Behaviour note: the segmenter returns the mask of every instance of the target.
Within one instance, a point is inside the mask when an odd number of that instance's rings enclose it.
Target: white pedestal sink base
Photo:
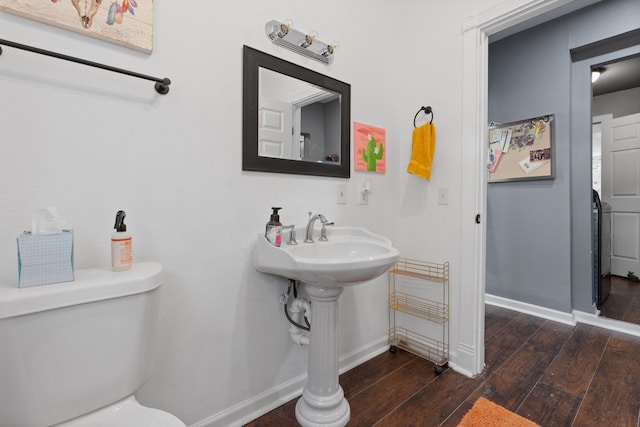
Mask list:
[[[340,387],[340,399],[337,405],[319,408],[308,403],[306,399],[310,396],[303,395],[298,401],[296,405],[296,420],[304,427],[344,427],[350,419],[350,408],[348,403],[344,397]],[[312,404],[315,405],[317,401]]]
[[[338,316],[338,298],[343,291],[343,287],[334,287],[324,288],[313,285],[305,285],[305,290],[311,301],[311,324],[308,366],[308,378],[301,397],[296,404],[296,418],[303,427],[342,427],[350,420],[350,408],[338,380],[339,373],[337,328]]]

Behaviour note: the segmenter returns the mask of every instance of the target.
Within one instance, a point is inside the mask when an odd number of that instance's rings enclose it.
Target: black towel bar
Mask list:
[[[160,94],[164,95],[168,93],[171,82],[170,78],[163,78],[163,79],[142,74],[114,67],[62,54],[38,48],[0,39],[0,45],[3,45],[35,53],[60,59],[85,65],[134,77],[152,81],[155,81],[155,90]],[[0,55],[2,54],[2,50],[0,47]]]

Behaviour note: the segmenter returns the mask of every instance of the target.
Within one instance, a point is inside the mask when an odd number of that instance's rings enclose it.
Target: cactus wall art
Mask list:
[[[370,172],[385,173],[386,169],[386,134],[385,129],[361,123],[354,122],[354,169],[357,171],[365,171]]]

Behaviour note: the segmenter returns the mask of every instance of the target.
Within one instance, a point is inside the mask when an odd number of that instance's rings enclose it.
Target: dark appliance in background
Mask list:
[[[592,276],[593,296],[594,301],[597,305],[601,305],[609,295],[611,287],[611,207],[606,203],[602,203],[597,191],[593,189],[592,194],[592,224],[593,272]]]

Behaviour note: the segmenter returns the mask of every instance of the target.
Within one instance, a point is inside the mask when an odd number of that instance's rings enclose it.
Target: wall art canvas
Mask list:
[[[0,10],[90,36],[98,38],[149,53],[153,51],[153,0],[0,0]]]
[[[385,173],[386,169],[386,144],[385,129],[361,123],[354,122],[354,167],[355,171],[365,171],[370,172]]]

